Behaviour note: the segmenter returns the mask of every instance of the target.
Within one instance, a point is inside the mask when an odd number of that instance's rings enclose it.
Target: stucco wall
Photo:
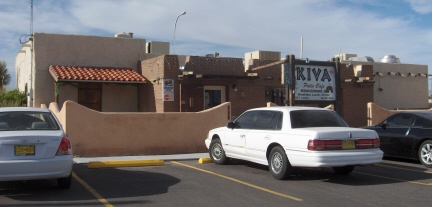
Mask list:
[[[427,65],[397,64],[392,64],[374,63],[374,72],[379,72],[384,73],[382,77],[378,75],[375,76],[374,103],[387,109],[404,108],[428,108],[428,78],[419,76],[415,77],[409,76],[408,73],[419,74],[417,73],[427,74],[428,72]],[[392,76],[388,74],[388,72],[399,72],[407,76],[405,78],[399,75]],[[384,89],[381,91],[378,89],[380,88]]]
[[[48,71],[50,65],[83,66],[106,67],[118,67],[131,68],[137,71],[139,59],[144,59],[146,39],[130,38],[102,37],[98,36],[71,35],[36,33],[34,35],[34,65],[35,69],[34,98],[34,106],[39,106],[42,104],[48,104],[55,101],[55,94],[54,79]],[[64,102],[59,102],[60,105]]]
[[[31,65],[30,58],[31,55],[30,50],[31,44],[25,43],[27,44],[22,44],[22,48],[18,53],[15,60],[15,66],[17,81],[17,88],[21,91],[25,91],[25,85],[27,84],[29,89],[31,84],[30,77],[31,75],[30,70],[25,70],[30,67],[30,63]]]
[[[374,92],[374,87],[373,83],[358,83],[355,79],[353,69],[353,65],[347,68],[345,64],[341,64],[340,73],[341,86],[339,90],[341,90],[341,115],[345,120],[349,126],[354,127],[361,127],[367,125],[367,120],[366,116],[367,112],[366,106],[368,102],[373,102]],[[373,69],[371,65],[358,65],[362,68],[361,77],[366,77],[373,81]],[[354,81],[349,82],[345,82],[344,79],[350,79]]]
[[[102,84],[102,112],[136,112],[138,107],[138,94],[137,90],[138,84]]]
[[[63,103],[68,100],[76,102],[78,102],[78,89],[75,83],[75,86],[68,84],[67,85],[61,84],[59,87],[60,91],[59,96],[59,103]]]
[[[397,113],[408,111],[423,111],[427,110],[428,111],[432,111],[432,109],[418,110],[389,110],[382,107],[377,104],[371,102],[367,104],[367,109],[368,113],[367,114],[368,126],[373,126],[378,124],[389,116],[390,116]]]
[[[225,126],[229,120],[231,104],[225,103],[211,109],[200,112],[180,113],[182,112],[158,113],[135,113],[99,112],[91,110],[76,103],[71,101],[66,101],[59,112],[57,103],[51,103],[49,107],[56,115],[61,122],[72,142],[73,152],[75,156],[83,156],[87,157],[98,156],[114,156],[137,155],[164,154],[207,152],[204,142],[209,130],[218,127]]]
[[[414,77],[407,74],[411,73],[416,74],[420,73],[424,74],[428,73],[428,65],[417,65],[401,63],[391,63],[369,62],[343,61],[343,64],[349,63],[352,65],[362,65],[366,66],[371,65],[373,66],[374,81],[375,79],[373,102],[378,105],[384,108],[389,109],[401,108],[404,109],[423,109],[428,108],[428,78],[419,76]],[[398,75],[388,75],[389,72],[401,73],[407,77],[405,77]],[[376,74],[377,72],[382,74],[382,76]]]

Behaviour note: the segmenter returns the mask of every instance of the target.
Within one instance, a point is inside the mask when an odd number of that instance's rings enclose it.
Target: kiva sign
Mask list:
[[[336,100],[336,93],[335,68],[332,66],[324,66],[302,65],[295,65],[295,100],[310,101],[332,101]]]

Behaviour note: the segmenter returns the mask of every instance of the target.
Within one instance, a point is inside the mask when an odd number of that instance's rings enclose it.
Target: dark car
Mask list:
[[[377,125],[364,127],[363,128],[375,130],[378,134],[380,138],[380,147],[386,157],[394,157],[418,160],[426,167],[432,168],[432,112],[428,111],[416,112],[403,112],[392,115]]]

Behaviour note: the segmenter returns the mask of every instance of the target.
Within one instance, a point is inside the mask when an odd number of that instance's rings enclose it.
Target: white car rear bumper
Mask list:
[[[49,159],[31,160],[4,160],[0,161],[0,181],[9,181],[24,180],[47,179],[51,179],[68,177],[72,173],[73,160],[72,155],[66,155],[62,156],[57,156],[53,158]]]
[[[381,163],[383,156],[383,152],[378,149],[368,149],[366,150],[354,150],[322,151],[296,151],[286,150],[287,155],[291,165],[295,167],[331,167],[353,165],[367,165]]]

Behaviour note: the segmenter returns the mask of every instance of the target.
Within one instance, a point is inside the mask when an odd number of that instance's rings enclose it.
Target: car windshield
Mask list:
[[[59,128],[58,124],[56,123],[55,119],[51,113],[47,112],[37,112],[17,111],[12,112],[0,112],[0,131],[28,130],[58,130]]]
[[[291,125],[292,128],[298,128],[319,127],[349,127],[346,123],[337,113],[333,111],[321,110],[299,110],[295,111],[291,111],[290,113]]]

